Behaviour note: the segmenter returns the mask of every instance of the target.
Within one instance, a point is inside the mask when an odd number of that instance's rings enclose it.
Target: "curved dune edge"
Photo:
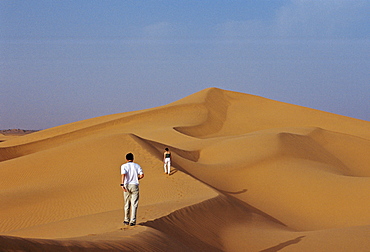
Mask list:
[[[100,234],[91,234],[87,236],[73,239],[61,239],[57,240],[35,239],[5,236],[0,236],[0,248],[4,250],[11,249],[19,251],[55,251],[59,250],[78,251],[109,251],[113,250],[124,251],[151,251],[155,250],[170,251],[242,251],[246,248],[250,251],[277,251],[284,248],[293,251],[366,251],[369,245],[368,236],[370,232],[370,226],[362,226],[306,232],[298,232],[290,229],[268,218],[262,216],[252,208],[225,196],[221,196],[181,209],[161,218],[143,223],[137,227]]]
[[[0,249],[26,250],[27,246],[35,250],[93,250],[151,251],[155,250],[204,251],[277,251],[281,249],[299,251],[362,251],[369,246],[370,204],[370,141],[369,122],[341,116],[245,94],[210,88],[162,107],[95,118],[61,126],[8,140],[0,143],[0,219]],[[119,168],[127,152],[133,152],[147,175],[141,184],[142,193],[139,210],[139,226],[126,230],[121,230],[123,200],[119,186]],[[170,147],[173,154],[173,170],[170,176],[163,175],[162,154],[164,147]]]

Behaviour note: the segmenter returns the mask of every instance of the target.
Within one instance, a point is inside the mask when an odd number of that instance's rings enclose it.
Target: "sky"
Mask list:
[[[275,100],[369,121],[370,111],[370,0],[203,0],[116,0],[65,0],[61,1],[29,0],[1,0],[0,5],[0,129],[44,129],[101,116],[156,107],[168,104],[209,87],[213,87],[260,96]]]

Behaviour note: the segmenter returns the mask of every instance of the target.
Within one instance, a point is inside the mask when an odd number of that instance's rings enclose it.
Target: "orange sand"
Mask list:
[[[165,106],[145,110],[106,116],[73,123],[10,139],[0,143],[0,251],[220,251],[370,251],[370,122],[355,119],[245,94],[210,88]],[[120,185],[120,167],[127,152],[132,152],[146,174],[140,185],[141,195],[138,214],[138,226],[123,229],[123,199]],[[162,154],[164,147],[169,147],[173,154],[173,170],[170,176],[163,175]]]

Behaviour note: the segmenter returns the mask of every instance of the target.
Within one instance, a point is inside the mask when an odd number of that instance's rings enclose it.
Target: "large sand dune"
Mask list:
[[[370,251],[370,122],[359,120],[245,94],[210,88],[162,107],[95,118],[49,129],[23,136],[7,139],[0,143],[0,251],[232,251]],[[120,167],[127,152],[134,152],[137,162],[144,168],[145,176],[141,183],[141,195],[137,227],[123,228],[123,199],[120,185]],[[163,175],[162,150],[168,146],[173,154],[173,170],[170,176]]]

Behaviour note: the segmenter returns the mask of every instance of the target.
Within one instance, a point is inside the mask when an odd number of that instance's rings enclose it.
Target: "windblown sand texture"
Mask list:
[[[0,251],[252,251],[370,251],[370,122],[359,120],[245,94],[210,88],[165,106],[133,112],[110,115],[69,124],[10,139],[0,143]],[[120,185],[120,168],[127,152],[134,152],[136,162],[144,168],[145,176],[140,185],[141,195],[138,214],[138,226],[123,228],[123,199]],[[165,147],[169,147],[174,158],[171,176],[164,175],[162,154]]]

